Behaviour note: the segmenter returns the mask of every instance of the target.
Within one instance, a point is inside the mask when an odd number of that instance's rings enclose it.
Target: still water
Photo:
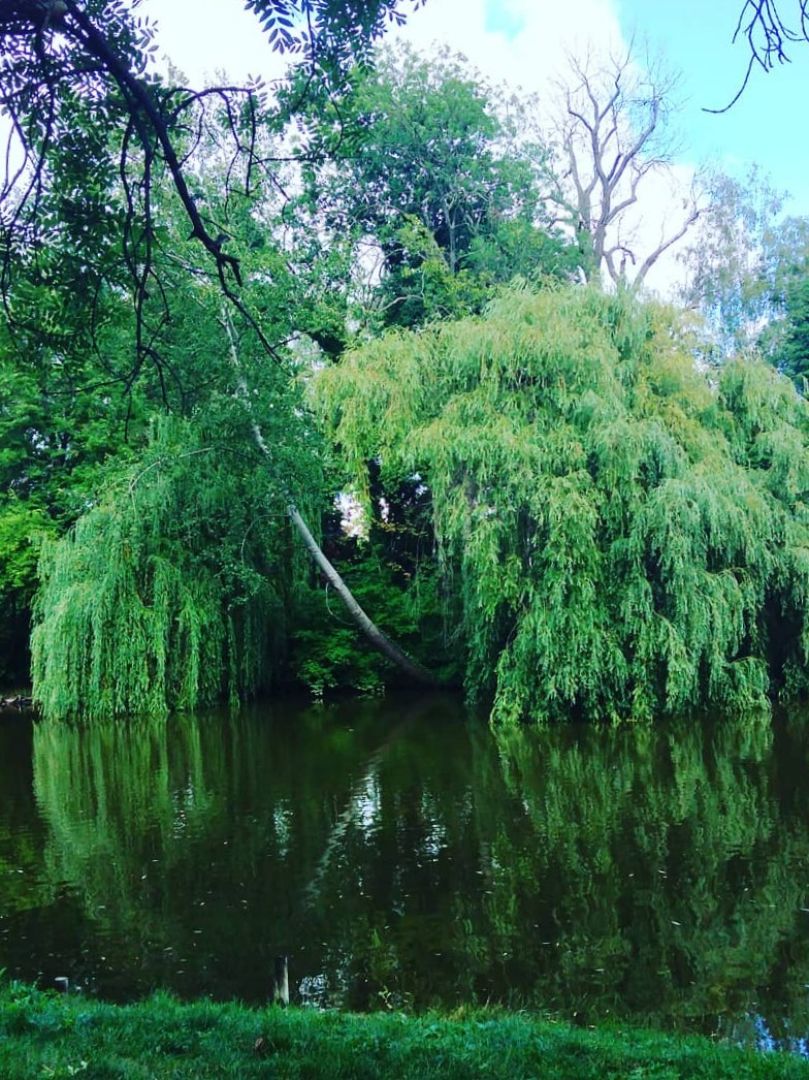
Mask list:
[[[59,975],[112,1000],[130,999],[164,986],[182,995],[266,1000],[275,955],[289,953],[291,992],[298,1002],[365,1009],[498,1002],[550,1010],[589,1023],[615,1016],[799,1050],[809,1032],[809,717],[601,729],[557,728],[498,737],[451,697],[316,705],[277,703],[247,710],[74,728],[7,716],[0,723],[0,962],[11,976],[48,981]]]

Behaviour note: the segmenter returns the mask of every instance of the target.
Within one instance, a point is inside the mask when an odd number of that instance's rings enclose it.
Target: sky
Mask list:
[[[683,184],[698,167],[709,163],[741,178],[753,163],[760,165],[778,190],[790,193],[788,212],[809,215],[809,142],[802,120],[809,102],[809,44],[795,44],[790,51],[794,61],[771,72],[755,71],[742,98],[727,112],[716,116],[703,110],[723,107],[733,98],[744,76],[748,57],[746,41],[731,42],[743,0],[439,0],[426,0],[425,6],[410,16],[406,28],[389,36],[405,38],[424,51],[441,42],[464,54],[488,79],[536,93],[547,102],[569,54],[621,52],[633,41],[636,56],[651,55],[662,59],[670,70],[681,73],[676,92],[679,107],[673,120],[678,131],[677,178]],[[144,0],[140,11],[158,21],[158,46],[194,83],[223,70],[233,79],[256,73],[270,80],[281,73],[282,63],[265,42],[254,16],[243,10],[241,0]],[[671,195],[659,184],[644,200],[644,226],[651,237],[657,235],[669,214]],[[651,284],[664,292],[674,265],[671,261]],[[780,7],[785,17],[798,8],[798,0],[782,0]]]
[[[791,193],[790,212],[809,215],[809,143],[804,126],[809,94],[809,44],[794,44],[788,51],[793,61],[767,73],[755,68],[742,98],[727,112],[719,116],[704,112],[705,108],[721,108],[731,100],[741,84],[749,54],[744,39],[731,43],[741,3],[735,0],[620,0],[617,10],[625,36],[647,41],[663,52],[672,66],[682,72],[682,110],[678,120],[687,141],[685,151],[692,161],[715,160],[728,171],[743,172],[749,164],[757,163],[770,174],[777,189]],[[785,17],[798,9],[798,0],[783,0],[779,6]]]

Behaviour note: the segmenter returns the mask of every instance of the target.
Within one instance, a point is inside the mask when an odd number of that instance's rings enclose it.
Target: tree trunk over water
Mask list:
[[[439,680],[420,664],[410,657],[379,629],[360,606],[338,572],[318,545],[300,514],[294,505],[290,505],[287,511],[291,521],[301,536],[312,558],[327,580],[339,595],[352,618],[373,646],[416,682],[432,685],[439,685]]]
[[[336,591],[356,624],[372,645],[410,678],[417,683],[435,686],[441,685],[440,680],[407,654],[380,629],[375,624],[361,607],[340,575],[320,547],[292,501],[287,506],[288,517],[301,537],[308,552],[323,575]],[[232,363],[237,374],[239,392],[250,415],[251,427],[256,446],[265,457],[270,458],[271,454],[260,427],[253,414],[251,401],[240,363],[232,324],[229,311],[224,308],[222,322],[229,340]]]

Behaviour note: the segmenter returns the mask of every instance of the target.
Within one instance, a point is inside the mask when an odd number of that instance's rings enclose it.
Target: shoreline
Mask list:
[[[0,1075],[9,1080],[41,1076],[64,1077],[81,1075],[132,1080],[138,1077],[324,1077],[349,1080],[428,1080],[433,1077],[550,1078],[557,1080],[607,1080],[628,1077],[647,1080],[761,1080],[809,1077],[809,1061],[793,1055],[735,1049],[699,1036],[677,1036],[624,1025],[587,1030],[524,1013],[479,1008],[414,1016],[397,1013],[357,1014],[278,1006],[254,1007],[205,999],[184,1004],[164,992],[128,1006],[111,1004],[74,994],[40,990],[26,984],[10,983],[0,989]]]

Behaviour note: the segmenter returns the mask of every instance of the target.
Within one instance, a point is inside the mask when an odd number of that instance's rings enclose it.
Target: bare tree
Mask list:
[[[639,248],[632,211],[641,197],[641,186],[669,168],[675,148],[668,133],[667,121],[677,79],[657,72],[639,72],[630,51],[620,59],[611,59],[606,66],[598,66],[590,59],[581,61],[571,58],[569,79],[561,85],[561,103],[554,177],[550,199],[556,208],[558,222],[570,228],[579,249],[581,271],[588,282],[606,273],[613,282],[640,287],[659,258],[684,235],[700,214],[695,192],[689,192],[666,223],[668,230],[645,254]]]

